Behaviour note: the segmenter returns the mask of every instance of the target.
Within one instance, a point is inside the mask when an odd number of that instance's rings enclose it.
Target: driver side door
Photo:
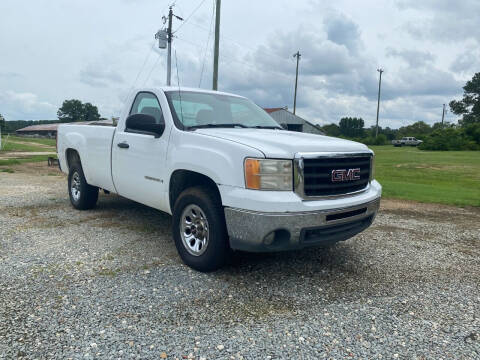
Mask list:
[[[123,121],[122,128],[117,128],[112,145],[112,174],[115,187],[119,195],[146,205],[162,210],[166,210],[165,197],[165,165],[168,142],[168,129],[166,128],[161,136],[157,138],[152,134],[136,131],[131,133]],[[150,92],[139,92],[136,96],[128,116],[135,114],[147,114],[153,116],[158,124],[165,122],[161,105],[156,95]]]

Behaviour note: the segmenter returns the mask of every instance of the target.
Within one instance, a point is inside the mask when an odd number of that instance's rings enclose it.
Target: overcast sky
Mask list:
[[[461,96],[464,83],[480,70],[480,0],[387,0],[381,1],[261,0],[222,0],[219,81],[219,89],[244,95],[264,107],[293,107],[295,61],[292,56],[299,49],[301,53],[297,107],[297,113],[304,118],[322,124],[337,122],[344,116],[361,116],[369,127],[375,122],[378,81],[377,67],[384,67],[380,121],[383,126],[397,127],[421,120],[431,124],[440,120],[442,104]],[[153,87],[165,84],[166,51],[157,49],[153,35],[162,25],[161,16],[167,13],[170,0],[0,0],[0,112],[7,120],[30,119],[56,119],[57,109],[65,99],[75,98],[98,105],[102,117],[118,116],[125,97],[135,87]],[[213,36],[210,32],[214,0],[177,0],[173,11],[186,19],[197,6],[201,5],[185,23],[174,20],[174,30],[178,29],[174,40],[180,84],[184,86],[211,88]],[[173,83],[177,83],[174,52],[173,59]],[[456,120],[454,115],[447,114],[448,121]]]

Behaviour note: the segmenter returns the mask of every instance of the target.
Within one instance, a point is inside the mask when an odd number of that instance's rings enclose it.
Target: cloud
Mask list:
[[[435,56],[429,52],[410,49],[397,50],[390,47],[386,49],[386,55],[390,57],[394,57],[399,58],[406,62],[411,68],[416,68],[423,67],[431,63],[435,60]]]
[[[462,53],[456,57],[456,58],[451,64],[449,68],[452,71],[458,73],[470,73],[476,70],[480,69],[480,50],[476,47],[470,47]]]
[[[116,71],[112,68],[105,68],[105,64],[88,64],[87,67],[81,70],[79,75],[80,77],[80,81],[91,86],[96,87],[109,87],[109,86],[123,83],[124,81],[123,77]]]
[[[334,43],[345,46],[351,51],[356,52],[358,48],[361,43],[360,31],[359,26],[350,19],[339,13],[333,13],[326,17],[324,21],[325,29],[327,34],[327,38]]]
[[[7,120],[38,119],[56,119],[56,115],[57,107],[54,105],[46,101],[40,100],[38,96],[35,94],[27,92],[17,92],[10,90],[0,92],[0,107],[2,114]]]
[[[449,41],[460,41],[471,40],[479,42],[480,36],[480,2],[477,0],[464,0],[460,1],[440,0],[399,0],[395,3],[399,9],[405,11],[412,10],[420,15],[419,20],[407,22],[405,25],[406,30],[415,37],[421,39],[431,39],[442,42]]]

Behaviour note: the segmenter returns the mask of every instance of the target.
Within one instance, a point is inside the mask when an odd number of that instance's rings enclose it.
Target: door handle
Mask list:
[[[129,144],[125,142],[120,142],[122,143],[118,143],[117,146],[120,148],[128,149],[129,148]]]

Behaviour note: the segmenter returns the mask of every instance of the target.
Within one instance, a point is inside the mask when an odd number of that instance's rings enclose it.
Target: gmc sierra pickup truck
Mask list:
[[[370,226],[379,208],[382,187],[373,177],[374,153],[362,144],[341,139],[284,130],[262,109],[246,98],[226,93],[195,89],[166,87],[136,91],[129,100],[116,126],[100,124],[59,125],[57,141],[59,164],[63,172],[68,173],[68,190],[71,203],[78,210],[90,209],[96,205],[99,189],[116,194],[173,215],[173,238],[180,257],[188,265],[200,271],[212,271],[222,266],[231,250],[267,252],[330,244],[348,239]]]

